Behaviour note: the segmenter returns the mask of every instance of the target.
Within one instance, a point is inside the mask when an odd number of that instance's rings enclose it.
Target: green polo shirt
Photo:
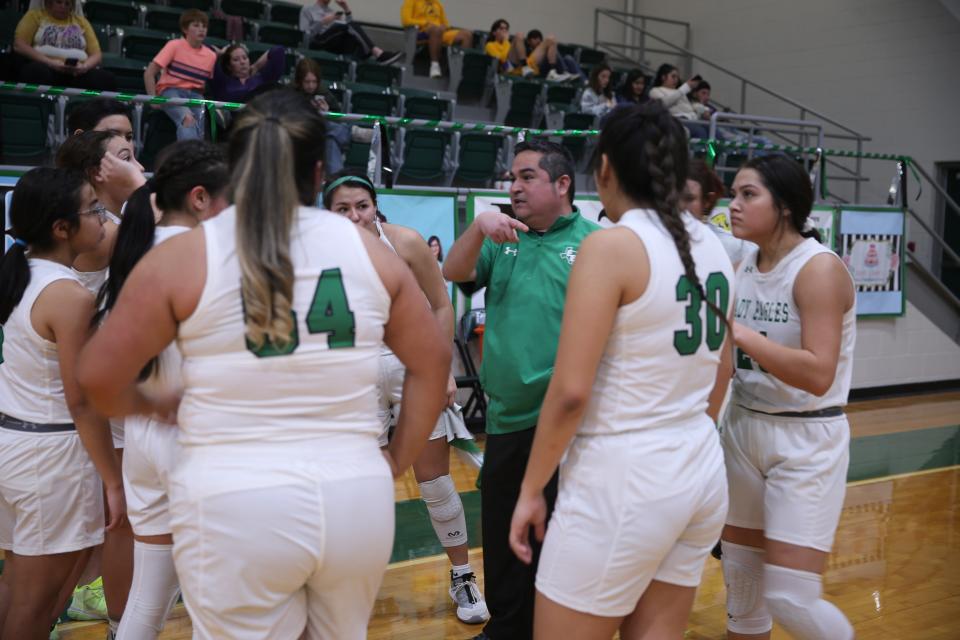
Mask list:
[[[535,426],[552,373],[557,350],[568,279],[579,245],[588,234],[600,228],[597,224],[584,219],[575,208],[571,214],[561,217],[542,235],[533,231],[518,234],[520,242],[499,244],[485,238],[476,267],[476,287],[486,287],[486,320],[480,380],[489,398],[486,429],[489,434],[500,434],[521,431]]]

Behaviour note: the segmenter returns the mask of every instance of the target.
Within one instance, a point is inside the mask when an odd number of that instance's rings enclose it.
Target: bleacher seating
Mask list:
[[[134,27],[124,27],[111,30],[111,39],[117,43],[117,47],[124,57],[148,62],[152,61],[154,57],[171,38],[178,37],[174,33]]]
[[[180,27],[179,22],[183,9],[152,4],[150,5],[141,5],[144,9],[143,23],[142,27],[173,33],[180,33]]]
[[[182,10],[194,8],[207,12],[208,14],[214,9],[214,0],[167,0],[167,4]]]
[[[251,63],[255,62],[262,55],[271,49],[276,44],[257,42],[249,42],[245,43]],[[293,50],[287,49],[285,53],[285,58],[284,73],[287,74],[291,73],[295,66],[297,58]]]
[[[403,72],[403,68],[396,66],[387,66],[374,63],[360,63],[356,65],[354,77],[356,82],[379,85],[385,87],[391,87],[396,88],[402,86]]]
[[[133,2],[122,0],[88,0],[84,4],[84,16],[92,23],[99,23],[117,26],[142,26],[140,7]]]
[[[102,67],[113,73],[117,80],[118,91],[135,94],[144,93],[144,74],[146,61],[127,58],[114,54],[105,54],[103,56]]]
[[[479,133],[465,134],[460,137],[457,169],[453,179],[453,184],[457,186],[490,188],[495,177],[498,160],[505,140],[502,136]]]
[[[266,13],[266,5],[258,0],[220,0],[220,10],[227,14],[256,20],[264,17]]]
[[[269,22],[261,20],[257,21],[252,21],[254,37],[258,42],[274,45],[282,45],[289,48],[297,48],[306,45],[304,33],[300,31],[298,27],[283,23]]]
[[[299,27],[299,19],[300,11],[303,5],[294,3],[271,1],[269,5],[269,18],[272,22],[283,23]]]
[[[7,164],[30,162],[39,163],[49,152],[48,137],[55,107],[55,101],[45,96],[35,96],[2,92],[0,96],[0,162]]]
[[[443,185],[448,182],[447,178],[451,172],[450,146],[452,134],[447,131],[415,130],[406,130],[403,145],[403,161],[398,173],[398,182],[418,182],[434,184],[440,181]]]
[[[324,80],[339,82],[353,80],[355,63],[351,61],[346,60],[341,56],[324,51],[311,49],[305,49],[301,48],[296,50],[297,56],[301,58],[306,57],[315,61],[320,67],[322,76]]]

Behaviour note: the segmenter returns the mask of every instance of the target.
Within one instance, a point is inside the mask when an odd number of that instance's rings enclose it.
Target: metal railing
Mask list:
[[[825,129],[824,138],[846,142],[854,146],[857,153],[863,153],[864,146],[871,138],[801,103],[768,88],[693,52],[689,47],[689,35],[683,47],[651,32],[643,26],[648,21],[670,22],[663,19],[643,15],[605,9],[595,9],[594,24],[594,47],[625,62],[643,65],[643,54],[653,51],[647,46],[648,39],[667,47],[662,53],[683,57],[688,77],[692,72],[693,60],[730,78],[739,83],[740,91],[738,113],[748,114],[748,89],[752,89],[798,112],[798,120],[816,119],[825,124],[832,125],[832,129]],[[851,155],[853,166],[849,167],[837,161],[830,161],[831,167],[843,174],[832,178],[854,182],[854,201],[860,201],[861,183],[869,180],[863,174],[859,157]],[[635,32],[644,37],[642,43],[637,45],[619,42],[600,39],[601,19],[605,19],[624,28],[626,32]],[[636,25],[639,20],[642,26]]]

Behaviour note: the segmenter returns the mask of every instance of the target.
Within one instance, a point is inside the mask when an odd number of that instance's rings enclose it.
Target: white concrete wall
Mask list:
[[[853,378],[853,388],[861,388],[943,380],[960,379],[960,348],[912,305],[908,303],[906,314],[903,318],[889,319],[863,319],[858,321]]]
[[[593,42],[593,19],[595,7],[622,10],[623,0],[598,0],[592,3],[574,2],[569,4],[552,2],[545,0],[443,0],[445,11],[452,25],[472,29],[487,30],[496,18],[503,18],[510,22],[512,31],[527,31],[536,27],[545,33],[554,32],[561,40],[589,44]],[[402,0],[352,0],[351,5],[356,20],[399,26]],[[305,4],[314,0],[291,0]]]

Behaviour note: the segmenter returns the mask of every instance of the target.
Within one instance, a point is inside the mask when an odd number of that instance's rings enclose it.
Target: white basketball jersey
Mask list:
[[[619,309],[597,372],[590,400],[578,435],[598,435],[675,425],[701,420],[710,425],[706,411],[728,329],[719,316],[704,303],[687,277],[673,239],[652,210],[630,210],[616,224],[631,229],[643,242],[649,258],[650,276],[646,290],[639,298]],[[690,237],[690,252],[696,266],[696,272],[705,293],[726,315],[733,302],[733,267],[719,239],[689,213],[683,213],[683,220]]]
[[[102,287],[107,280],[109,268],[108,267],[95,271],[89,272],[79,271],[75,269],[71,269],[73,273],[81,284],[92,293],[97,296]]]
[[[70,424],[73,419],[67,407],[61,375],[56,343],[44,339],[35,331],[30,318],[32,309],[38,297],[49,284],[62,279],[80,282],[73,270],[69,267],[45,259],[29,259],[30,281],[21,299],[2,328],[0,341],[0,411],[17,419],[42,424]]]
[[[798,245],[769,272],[761,273],[757,268],[758,250],[754,247],[749,250],[738,268],[736,276],[737,301],[735,314],[737,321],[761,333],[774,342],[795,349],[802,349],[800,317],[793,293],[797,275],[810,259],[819,254],[828,253],[839,259],[833,252],[812,238],[807,238]],[[843,316],[841,343],[835,378],[828,392],[820,397],[787,384],[764,371],[747,355],[737,348],[733,401],[746,408],[768,413],[807,412],[846,404],[850,388],[856,331],[856,313],[854,304]]]
[[[179,326],[178,342],[183,359],[184,396],[178,417],[182,444],[193,445],[250,442],[295,442],[333,432],[378,436],[381,428],[377,415],[378,356],[385,326],[392,301],[371,261],[354,224],[342,216],[311,207],[300,207],[291,234],[290,255],[294,268],[293,306],[295,325],[289,344],[279,348],[269,343],[257,350],[247,342],[241,293],[241,271],[236,250],[236,209],[232,206],[203,224],[206,248],[206,281],[196,311]]]

